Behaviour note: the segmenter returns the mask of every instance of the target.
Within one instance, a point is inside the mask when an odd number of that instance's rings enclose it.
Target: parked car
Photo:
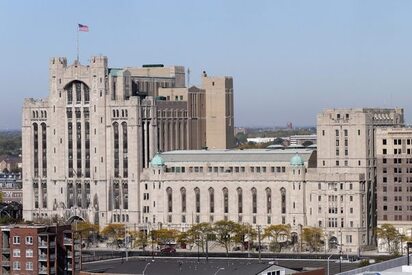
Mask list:
[[[172,247],[166,247],[162,249],[161,248],[161,253],[164,254],[172,254],[176,253],[176,249]]]

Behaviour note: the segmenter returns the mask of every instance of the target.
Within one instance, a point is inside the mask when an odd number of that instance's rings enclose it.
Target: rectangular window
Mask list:
[[[383,139],[382,142],[383,145],[386,145],[387,144],[387,140],[385,139]]]
[[[26,270],[33,270],[33,263],[31,262],[26,262]]]
[[[20,249],[13,249],[13,257],[20,257]]]
[[[33,244],[33,237],[31,236],[26,236],[25,241],[26,244],[31,245]]]
[[[33,250],[31,249],[26,249],[26,258],[32,258],[33,256]]]
[[[16,261],[14,262],[13,263],[13,270],[20,270],[21,269],[20,264],[20,262]]]
[[[20,237],[18,236],[14,236],[13,239],[13,244],[20,244]]]

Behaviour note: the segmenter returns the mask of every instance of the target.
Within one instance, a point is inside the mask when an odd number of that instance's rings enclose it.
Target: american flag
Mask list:
[[[88,26],[86,25],[78,24],[79,31],[86,32],[90,31],[89,30]]]

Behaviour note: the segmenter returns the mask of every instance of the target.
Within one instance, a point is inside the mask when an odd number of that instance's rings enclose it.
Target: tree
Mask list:
[[[228,257],[228,253],[230,248],[230,244],[234,241],[234,237],[238,229],[238,224],[232,221],[228,221],[222,220],[214,223],[213,230],[214,234],[216,237],[216,242],[220,244],[225,248],[226,252],[226,256]]]
[[[311,251],[318,251],[322,243],[322,239],[323,233],[322,229],[318,227],[304,227],[302,233],[302,241],[309,247]]]
[[[99,231],[99,225],[94,224],[87,222],[80,222],[75,226],[78,233],[80,233],[81,236],[83,240],[85,240],[88,245],[92,240],[91,239],[91,237],[96,235]]]
[[[4,202],[3,201],[3,193],[4,192],[0,191],[0,203]]]
[[[240,132],[238,133],[237,133],[235,137],[237,142],[237,144],[243,144],[247,143],[247,136],[244,132]]]
[[[145,231],[133,231],[128,233],[130,234],[130,235],[133,241],[132,247],[133,246],[134,248],[138,247],[136,248],[142,247],[142,249],[144,252],[146,247],[149,243],[149,242],[147,234]]]
[[[384,243],[386,243],[388,248],[388,252],[391,254],[395,254],[399,253],[399,243],[406,240],[406,237],[398,232],[398,231],[393,225],[389,224],[382,224],[380,227],[376,228],[376,234],[378,239],[382,239]]]
[[[284,242],[287,241],[290,235],[291,226],[288,224],[280,224],[276,225],[271,225],[265,228],[264,231],[264,238],[268,238],[272,239],[272,244],[271,249],[275,252],[280,252],[281,250],[280,242]]]
[[[170,244],[175,242],[178,235],[178,231],[174,229],[159,229],[157,230],[153,230],[150,232],[151,238],[154,243],[161,244]]]
[[[101,232],[102,235],[113,239],[120,239],[125,237],[125,225],[123,224],[108,224]]]
[[[204,253],[206,242],[207,241],[211,239],[211,235],[213,235],[213,230],[211,224],[207,223],[201,223],[197,224],[193,224],[189,230],[187,232],[187,239],[186,239],[188,243],[194,243],[201,248]]]
[[[274,140],[273,140],[272,144],[275,145],[283,145],[284,140],[282,138],[278,137]]]
[[[247,240],[247,244],[249,248],[254,239],[256,239],[257,233],[255,229],[249,224],[245,223],[247,224],[238,224],[235,234],[234,238],[234,242],[241,245],[242,251],[243,251]]]

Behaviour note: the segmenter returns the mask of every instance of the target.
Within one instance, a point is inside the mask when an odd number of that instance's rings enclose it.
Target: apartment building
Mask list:
[[[0,250],[1,256],[0,260],[1,274],[5,275],[12,274],[76,274],[80,269],[81,252],[80,251],[80,243],[74,239],[73,233],[68,225],[63,226],[53,225],[49,226],[45,225],[9,225],[0,227],[1,238],[0,239]]]
[[[394,225],[399,232],[408,236],[412,236],[412,155],[412,128],[389,127],[376,130],[376,137],[377,176],[377,212],[377,226],[387,223]],[[380,247],[384,249],[381,243]]]

